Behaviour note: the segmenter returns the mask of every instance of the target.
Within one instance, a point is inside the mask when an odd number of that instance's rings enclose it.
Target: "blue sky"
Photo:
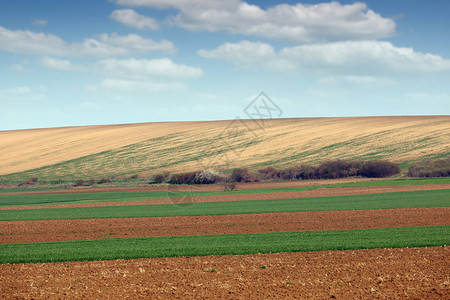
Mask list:
[[[442,0],[429,1],[377,0],[361,2],[208,0],[202,1],[180,0],[90,0],[42,1],[4,0],[0,2],[0,130],[84,125],[166,121],[232,119],[236,117],[245,118],[244,108],[263,90],[283,111],[282,117],[368,116],[375,115],[435,115],[450,114],[450,22],[450,1]]]

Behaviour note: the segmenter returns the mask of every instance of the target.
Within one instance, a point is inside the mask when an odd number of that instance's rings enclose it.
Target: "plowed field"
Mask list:
[[[450,247],[384,249],[268,254],[166,258],[37,264],[0,265],[0,293],[3,299],[83,298],[178,299],[192,298],[209,299],[253,299],[276,298],[319,299],[332,298],[347,299],[448,299],[450,295]]]
[[[53,205],[27,206],[0,207],[0,210],[37,209],[54,208],[87,207],[127,206],[136,205],[153,205],[164,204],[183,203],[183,201],[199,203],[214,202],[240,201],[259,200],[268,200],[298,198],[323,197],[358,195],[384,193],[412,191],[433,190],[450,189],[450,184],[427,184],[423,185],[387,186],[359,187],[350,187],[322,188],[313,190],[303,191],[268,193],[224,195],[193,197],[192,199],[180,198],[175,198],[155,199],[151,200],[103,202],[95,203],[65,204]]]
[[[303,212],[232,215],[140,218],[52,220],[0,222],[1,233],[0,244],[13,243],[25,243],[70,240],[161,236],[201,235],[252,233],[325,230],[343,230],[400,227],[450,225],[450,208],[412,208],[404,209],[360,210]]]
[[[267,193],[252,191],[248,194],[205,196],[195,197],[194,202],[201,202],[214,207],[225,201],[271,200],[289,201],[284,199],[308,197],[313,211],[294,211],[266,213],[235,212],[228,214],[208,215],[202,210],[199,215],[169,216],[172,209],[183,210],[183,206],[162,205],[168,211],[161,217],[142,217],[114,218],[102,215],[105,210],[117,210],[120,206],[141,205],[150,211],[156,207],[149,204],[182,203],[182,199],[174,198],[124,201],[88,203],[53,205],[41,205],[31,198],[48,199],[39,194],[62,194],[57,199],[72,191],[57,191],[17,194],[27,196],[18,202],[35,201],[36,205],[4,207],[0,210],[22,210],[33,213],[22,221],[0,220],[0,257],[9,257],[2,262],[17,262],[13,264],[0,264],[0,299],[136,298],[162,299],[191,298],[214,299],[220,298],[245,299],[279,298],[318,299],[330,298],[347,299],[401,298],[408,299],[448,299],[450,295],[450,260],[447,234],[450,223],[450,194],[447,201],[446,191],[431,191],[450,188],[450,184],[424,184],[416,185],[353,187],[322,187],[314,190]],[[179,249],[200,247],[206,243],[193,245],[192,241],[215,236],[226,237],[230,248],[251,246],[252,252],[216,252],[216,254],[231,253],[252,253],[256,254],[188,257],[163,257],[122,260],[117,260],[124,251],[139,251],[143,248],[129,248],[134,238],[148,238],[152,244],[138,244],[146,248],[153,245],[176,250],[182,238],[193,239]],[[285,253],[269,253],[284,251],[312,251],[308,250],[277,250],[258,254],[264,244],[271,245],[269,235],[283,233],[283,239],[277,241],[276,245],[282,244],[288,234],[310,234],[309,238],[296,237],[288,242],[294,245],[302,245],[310,239],[315,245],[332,239],[335,233],[345,233],[345,238],[337,238],[335,246],[316,249],[350,249],[396,247],[414,247],[414,243],[420,238],[419,246],[442,245],[438,247],[428,247]],[[78,219],[57,219],[60,215],[48,220],[31,220],[39,208],[65,208],[97,205],[100,215],[95,218],[78,215]],[[91,251],[98,251],[99,245],[92,242],[114,242],[112,248],[103,247],[100,252],[110,255],[103,261],[76,261],[70,254],[75,245],[86,245],[81,252],[89,254],[83,259],[90,259]],[[379,197],[388,201],[406,201],[410,208],[380,209],[368,209],[369,194],[390,193]],[[349,201],[360,201],[365,206],[357,210],[323,210],[325,203],[339,201],[333,196],[349,196]],[[19,263],[34,257],[34,261],[58,261],[58,257],[44,256],[54,249],[62,249],[61,242],[69,256],[60,263]],[[289,183],[252,184],[245,187],[256,189],[299,186],[306,183],[293,182]],[[376,230],[403,229],[415,228],[415,232],[425,229],[428,234],[386,233],[377,236]],[[139,188],[123,189],[100,189],[93,199],[101,199],[101,192],[136,192]],[[373,246],[361,246],[346,248],[347,243],[357,244],[370,239]],[[217,240],[206,244],[221,248],[224,244]],[[422,207],[422,203],[438,203],[440,207]],[[411,194],[397,199],[396,192],[411,192]],[[431,202],[427,195],[436,195],[440,202]],[[73,197],[72,202],[84,198],[81,194]],[[218,186],[208,186],[205,190],[214,191]],[[364,195],[359,200],[350,195]],[[391,238],[398,242],[386,244]],[[251,234],[267,235],[260,238]],[[178,251],[168,256],[179,256]],[[235,244],[239,235],[241,244]],[[305,205],[300,199],[298,205]]]

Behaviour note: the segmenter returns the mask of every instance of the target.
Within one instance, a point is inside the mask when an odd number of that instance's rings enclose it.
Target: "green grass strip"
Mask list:
[[[17,206],[51,205],[64,204],[87,203],[109,202],[128,201],[151,200],[167,198],[169,194],[165,191],[138,191],[136,192],[116,192],[94,193],[50,194],[24,195],[0,195],[0,207]],[[279,188],[261,189],[226,191],[195,191],[194,187],[193,191],[181,191],[171,192],[173,196],[183,197],[194,193],[196,197],[220,195],[230,195],[253,194],[282,192],[303,191],[321,188],[352,187],[390,186],[407,185],[442,184],[450,184],[450,178],[437,178],[433,179],[401,179],[361,182],[326,185],[321,185],[302,187]]]
[[[419,247],[448,245],[450,241],[450,226],[432,226],[428,227],[413,227],[358,230],[285,232],[248,234],[189,236],[136,238],[90,240],[0,245],[0,264],[10,263],[78,261],[143,258],[163,257],[243,254],[290,252],[384,248]]]
[[[378,180],[359,182],[342,183],[340,184],[326,185],[329,187],[359,187],[382,186],[388,186],[411,185],[415,185],[438,184],[450,184],[450,177],[444,177],[442,178],[410,178],[406,179],[402,178],[400,179]]]
[[[171,204],[159,205],[146,205],[103,207],[91,207],[69,208],[12,210],[6,210],[0,211],[0,221],[33,220],[60,219],[112,218],[151,217],[184,216],[209,215],[242,214],[284,212],[310,211],[345,210],[389,209],[398,208],[443,207],[450,207],[450,190],[432,190],[428,191],[422,191],[387,193],[329,197],[322,197],[291,199],[262,200],[197,203],[175,205]]]

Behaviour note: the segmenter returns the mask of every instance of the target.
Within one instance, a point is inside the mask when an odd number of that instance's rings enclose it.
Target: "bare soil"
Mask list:
[[[450,246],[443,247],[358,250],[221,256],[162,258],[82,262],[0,265],[0,297],[4,299],[122,298],[135,299],[250,299],[282,298],[287,299],[323,299],[327,298],[346,299],[450,299]]]
[[[231,195],[204,196],[198,197],[170,198],[149,200],[129,201],[107,202],[90,203],[68,204],[32,206],[0,207],[0,210],[35,209],[58,208],[81,207],[94,207],[117,206],[144,205],[167,204],[195,203],[210,202],[240,201],[259,200],[270,200],[294,198],[324,197],[335,196],[357,195],[381,193],[413,191],[427,190],[450,189],[450,184],[429,184],[425,185],[382,186],[364,187],[349,187],[327,188],[322,188],[306,191],[281,192],[273,193],[259,193],[253,194]]]
[[[297,212],[230,215],[173,217],[134,218],[92,219],[57,220],[21,221],[0,221],[0,244],[15,243],[26,243],[70,240],[164,236],[197,235],[232,234],[249,233],[300,231],[323,230],[343,230],[400,227],[446,225],[450,225],[450,207],[442,208],[419,208],[397,209],[333,211]]]

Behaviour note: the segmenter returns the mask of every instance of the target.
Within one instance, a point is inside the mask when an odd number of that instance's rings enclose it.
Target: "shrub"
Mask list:
[[[156,174],[158,175],[155,175],[153,179],[155,183],[159,184],[164,182],[166,178],[161,174]]]
[[[440,159],[432,161],[428,161],[420,163],[410,167],[408,170],[407,176],[412,177],[450,177],[450,157],[446,159]]]
[[[84,185],[84,180],[82,179],[78,179],[76,180],[74,185],[76,186],[80,186]]]
[[[97,183],[97,180],[93,178],[90,178],[87,183],[88,187],[89,186],[93,185]]]
[[[261,179],[280,179],[280,171],[278,171],[274,168],[272,167],[268,167],[258,171],[259,174]]]
[[[130,175],[130,179],[138,179],[139,178],[139,174],[135,174],[131,176]]]
[[[365,177],[374,178],[378,178],[389,177],[399,173],[401,171],[398,165],[394,163],[387,161],[369,161],[365,163],[364,163],[360,171],[360,174]]]
[[[175,174],[171,176],[168,182],[174,184],[192,184],[194,183],[194,179],[196,175],[199,172],[189,172],[187,173]]]
[[[39,181],[40,180],[36,177],[32,177],[27,180],[23,182],[18,185],[19,187],[22,186],[28,185],[32,185]]]
[[[207,171],[203,171],[196,174],[193,181],[196,184],[211,184],[224,181],[225,179],[224,175],[220,174],[220,173],[213,170],[205,170]]]
[[[308,180],[309,179],[315,179],[316,168],[312,166],[308,165],[301,165],[299,166],[294,168],[293,171],[293,175],[294,179]]]
[[[230,179],[231,181],[240,182],[252,182],[259,181],[259,178],[256,176],[249,173],[248,169],[244,168],[237,168],[239,169],[234,169],[231,175],[230,174]]]
[[[104,177],[102,178],[96,183],[101,184],[112,182],[112,178],[108,177]]]
[[[153,181],[153,182],[157,184],[164,183],[168,178],[170,174],[169,172],[165,172],[158,174],[154,176]]]
[[[301,166],[294,167],[284,170],[279,171],[279,175],[280,179],[285,180],[299,180],[310,179],[314,179],[316,178],[315,171],[316,173],[316,168],[312,166],[308,165],[299,165]]]
[[[328,161],[323,163],[316,168],[315,172],[316,178],[321,179],[330,179],[343,178],[352,176],[356,176],[358,173],[358,167],[359,167],[357,162],[351,162],[340,160],[334,161]]]
[[[236,189],[236,182],[232,181],[230,182],[225,182],[224,185],[224,191],[231,191]]]

